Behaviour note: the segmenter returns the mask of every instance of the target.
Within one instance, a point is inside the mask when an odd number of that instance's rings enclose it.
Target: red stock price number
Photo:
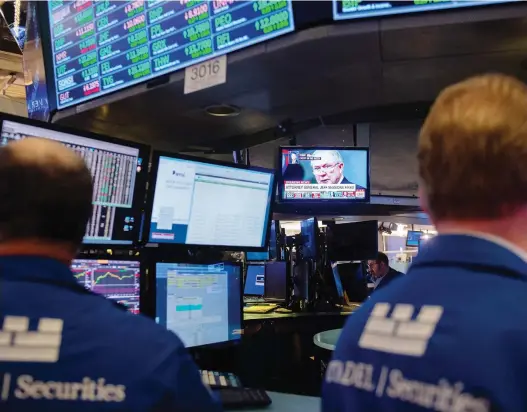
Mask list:
[[[208,4],[206,3],[197,7],[185,12],[185,20],[190,20],[195,18],[203,14],[208,12]]]

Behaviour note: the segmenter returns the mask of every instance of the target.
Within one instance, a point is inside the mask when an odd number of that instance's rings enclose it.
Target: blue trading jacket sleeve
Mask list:
[[[221,412],[222,408],[220,404],[213,396],[209,389],[203,385],[198,369],[185,348],[181,347],[174,350],[170,356],[159,366],[155,372],[156,376],[167,389],[166,394],[159,405],[155,409],[156,412]]]

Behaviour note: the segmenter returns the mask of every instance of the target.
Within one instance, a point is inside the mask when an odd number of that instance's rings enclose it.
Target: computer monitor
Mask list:
[[[339,298],[344,298],[344,289],[342,285],[342,283],[337,264],[332,264],[332,270],[336,288]]]
[[[205,159],[155,152],[153,164],[153,193],[151,193],[151,211],[148,241],[161,244],[175,244],[197,246],[211,246],[231,250],[261,250],[267,246],[274,180],[274,171],[272,170],[214,161]]]
[[[423,234],[423,232],[419,231],[408,231],[407,235],[406,244],[407,247],[418,247],[419,245],[420,240]]]
[[[363,302],[368,296],[369,292],[368,290],[366,273],[364,264],[360,262],[337,262],[337,269],[342,285],[343,290],[345,291],[349,301],[354,302]]]
[[[245,279],[244,296],[263,296],[265,292],[265,265],[247,265],[247,271]]]
[[[127,307],[130,312],[137,314],[140,312],[140,261],[135,261],[113,260],[91,259],[77,259],[72,262],[71,267],[74,276],[81,285],[93,292],[115,301]]]
[[[263,252],[246,252],[245,256],[247,261],[266,261],[270,259],[270,255],[268,250]]]
[[[0,147],[11,141],[18,140],[28,137],[37,137],[58,141],[74,151],[84,159],[93,176],[94,187],[92,216],[88,224],[83,244],[131,245],[139,241],[143,215],[143,207],[148,169],[145,165],[148,161],[150,149],[144,145],[93,134],[14,116],[0,114]]]
[[[354,147],[314,147],[287,146],[279,148],[280,175],[278,179],[278,190],[280,202],[293,202],[297,204],[306,203],[349,203],[368,202],[370,195],[369,172],[369,149]]]
[[[282,261],[274,261],[272,262],[266,262],[265,267],[265,293],[264,295],[266,299],[271,299],[283,301],[286,301],[288,297],[287,266],[288,262]]]
[[[326,227],[326,233],[328,257],[330,261],[359,261],[372,259],[376,258],[378,251],[378,221],[364,221],[360,222],[341,224],[331,224]]]
[[[156,287],[156,322],[176,333],[188,348],[193,347],[237,341],[241,340],[242,324],[242,279],[240,266],[234,263],[224,262],[205,264],[159,262],[155,264]]]
[[[301,221],[301,233],[304,242],[302,246],[302,250],[303,258],[310,259],[316,259],[318,250],[318,223],[316,218],[311,218]]]

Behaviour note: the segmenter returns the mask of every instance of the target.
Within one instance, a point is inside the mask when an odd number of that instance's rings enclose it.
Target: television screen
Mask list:
[[[140,261],[134,261],[108,260],[86,259],[77,259],[72,262],[71,267],[74,276],[81,285],[93,292],[115,301],[127,307],[130,312],[137,314],[140,312]]]
[[[447,0],[423,1],[393,1],[367,0],[361,1],[351,0],[333,0],[333,16],[335,20],[355,19],[359,18],[376,17],[390,15],[443,10],[464,7],[469,7],[486,5],[504,3],[509,3],[515,0],[474,0],[452,1]]]
[[[46,123],[10,116],[0,115],[1,126],[0,147],[12,141],[30,137],[50,139],[62,143],[83,158],[92,173],[94,186],[92,217],[87,226],[83,244],[112,244],[131,245],[139,240],[143,214],[143,206],[148,168],[143,165],[148,162],[149,150],[147,146],[55,126]]]
[[[249,261],[265,261],[270,259],[269,252],[270,251],[266,251],[262,252],[246,252],[246,260]]]
[[[244,295],[253,296],[263,296],[265,291],[265,265],[247,265],[247,271],[245,280]]]
[[[273,189],[274,171],[266,169],[217,162],[196,158],[157,154],[154,158],[154,189],[150,223],[149,242],[222,247],[233,249],[261,249],[267,246]]]
[[[308,202],[330,201],[339,202],[369,202],[369,148],[327,147],[312,148],[308,147],[280,147],[280,166],[281,175],[279,181],[279,197],[281,201]]]
[[[267,2],[255,1],[182,1],[47,1],[49,29],[57,105],[59,110],[181,69],[294,31],[292,0]]]
[[[222,262],[210,264],[164,263],[159,261],[156,265],[156,322],[176,333],[187,347],[193,347],[239,340],[241,339],[242,309],[241,287],[242,283],[240,266],[234,263]]]
[[[407,235],[406,244],[407,247],[417,247],[419,246],[419,242],[423,234],[423,232],[419,231],[408,231]]]
[[[378,251],[378,221],[364,221],[360,222],[341,224],[332,224],[327,226],[326,233],[328,256],[329,260],[334,261],[361,261],[376,258]]]

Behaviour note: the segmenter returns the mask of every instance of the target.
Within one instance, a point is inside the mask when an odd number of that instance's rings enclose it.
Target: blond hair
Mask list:
[[[476,219],[493,219],[502,217],[527,203],[527,86],[515,78],[498,73],[474,77],[453,85],[442,91],[433,105],[420,132],[419,141],[419,172],[430,213],[436,220],[457,219],[461,220]]]

